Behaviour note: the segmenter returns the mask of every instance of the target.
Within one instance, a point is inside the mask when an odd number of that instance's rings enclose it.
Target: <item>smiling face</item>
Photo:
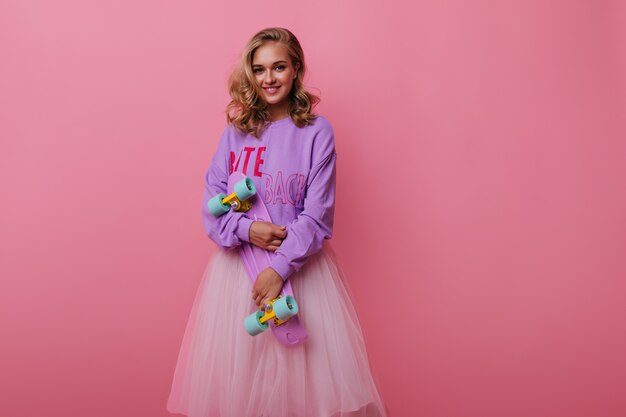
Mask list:
[[[255,50],[252,59],[252,68],[254,76],[258,86],[263,89],[262,98],[268,105],[272,121],[288,117],[289,96],[299,67],[299,63],[294,67],[289,56],[287,47],[281,43],[273,42],[266,42]]]

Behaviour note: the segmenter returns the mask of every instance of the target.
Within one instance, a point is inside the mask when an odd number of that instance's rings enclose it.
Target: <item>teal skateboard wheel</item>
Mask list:
[[[245,201],[256,193],[256,188],[253,181],[247,177],[239,181],[234,185],[234,191],[238,199],[242,201]]]
[[[266,323],[262,323],[258,320],[264,316],[264,314],[262,311],[256,311],[255,313],[251,314],[244,319],[244,327],[247,333],[252,336],[256,336],[264,331],[269,327],[267,321]]]
[[[294,298],[290,294],[280,298],[274,302],[273,306],[276,317],[280,320],[287,320],[294,316],[298,313],[298,307],[297,303]]]
[[[226,204],[222,204],[222,200],[226,197],[222,192],[212,198],[208,202],[208,208],[213,216],[218,217],[226,213],[230,210],[230,205]]]

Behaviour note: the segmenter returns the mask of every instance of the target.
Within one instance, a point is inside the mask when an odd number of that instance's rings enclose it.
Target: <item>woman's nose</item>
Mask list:
[[[270,84],[274,81],[274,77],[272,71],[270,70],[269,72],[268,70],[265,76],[265,80],[264,81],[269,84]]]

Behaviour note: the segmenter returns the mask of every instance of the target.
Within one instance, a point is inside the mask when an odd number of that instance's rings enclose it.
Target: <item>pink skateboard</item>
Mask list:
[[[276,338],[285,346],[292,346],[302,343],[308,336],[297,315],[298,308],[290,281],[286,280],[282,290],[278,297],[266,304],[264,312],[258,310],[244,319],[244,327],[250,335],[255,336],[270,327]],[[271,221],[268,211],[261,198],[256,193],[256,189],[253,182],[242,173],[234,172],[228,177],[228,196],[220,194],[208,201],[209,211],[216,216],[223,214],[232,208],[237,211],[246,211],[249,218],[258,221]],[[270,265],[274,253],[263,249],[244,241],[240,247],[240,254],[250,279],[253,285],[259,273]]]

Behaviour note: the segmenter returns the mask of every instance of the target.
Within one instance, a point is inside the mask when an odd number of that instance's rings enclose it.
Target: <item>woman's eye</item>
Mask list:
[[[265,71],[261,68],[256,68],[252,70],[255,74],[259,74]],[[283,71],[285,68],[285,66],[283,65],[279,65],[274,68],[277,70]]]

